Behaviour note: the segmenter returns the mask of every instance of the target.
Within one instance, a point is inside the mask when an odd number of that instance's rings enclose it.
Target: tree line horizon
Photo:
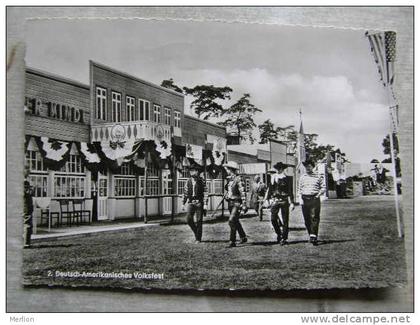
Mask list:
[[[245,93],[233,104],[227,108],[222,105],[218,101],[230,100],[233,89],[228,86],[219,87],[212,85],[197,85],[191,88],[187,87],[180,87],[174,83],[173,77],[162,81],[161,86],[194,98],[190,105],[190,107],[198,117],[207,120],[211,118],[218,119],[223,118],[222,122],[217,120],[216,124],[226,127],[229,134],[237,136],[240,141],[248,141],[252,144],[257,141],[253,135],[253,130],[257,128],[259,132],[259,144],[267,143],[271,139],[277,139],[281,138],[292,150],[296,150],[298,135],[294,125],[280,126],[276,126],[270,119],[264,120],[261,124],[257,125],[254,120],[254,116],[263,111],[251,103],[251,94]],[[317,161],[324,160],[328,153],[335,157],[335,154],[340,154],[345,162],[350,162],[346,155],[341,149],[329,144],[325,145],[317,143],[318,134],[312,133],[304,133],[304,144],[307,158]],[[383,153],[390,156],[389,134],[382,140]],[[396,146],[396,164],[397,174],[400,174],[399,161],[398,155],[399,151],[397,141]],[[382,162],[389,162],[390,158],[386,158]]]

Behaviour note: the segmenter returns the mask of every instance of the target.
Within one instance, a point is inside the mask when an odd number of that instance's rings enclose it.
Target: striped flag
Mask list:
[[[384,86],[392,86],[394,82],[395,77],[394,68],[394,64],[396,57],[396,33],[392,31],[383,32],[372,34],[366,33],[371,47],[371,51],[373,55],[378,68],[378,72],[381,80]]]

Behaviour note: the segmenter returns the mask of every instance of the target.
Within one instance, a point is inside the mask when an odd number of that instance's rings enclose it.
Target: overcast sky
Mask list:
[[[381,143],[388,130],[388,113],[385,93],[379,80],[377,72],[364,31],[231,23],[128,20],[49,20],[29,22],[27,27],[27,47],[26,62],[28,66],[54,73],[88,84],[90,59],[157,84],[172,77],[177,85],[190,87],[200,84],[212,84],[216,86],[229,86],[233,89],[232,100],[236,101],[245,93],[250,93],[252,103],[264,111],[256,116],[257,125],[269,117],[278,126],[299,125],[298,110],[302,109],[305,132],[319,134],[318,143],[331,144],[342,149],[352,162],[369,162],[372,158],[384,159]],[[191,114],[187,97],[185,112]]]

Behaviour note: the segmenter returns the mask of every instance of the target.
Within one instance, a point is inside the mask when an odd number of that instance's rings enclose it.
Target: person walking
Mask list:
[[[251,187],[251,200],[250,198],[251,203],[255,210],[261,222],[263,219],[263,209],[262,211],[264,199],[267,189],[267,187],[261,179],[260,175],[256,175],[254,179],[254,181]]]
[[[285,169],[288,167],[280,161],[274,165],[274,173],[272,173],[270,181],[268,185],[268,190],[264,199],[270,207],[272,225],[277,235],[277,242],[283,245],[287,244],[289,229],[289,211],[294,209],[293,179],[286,176]],[[279,216],[279,212],[281,213],[281,217]]]
[[[307,171],[300,177],[298,188],[298,194],[302,208],[305,225],[309,235],[309,242],[315,246],[318,245],[318,232],[319,228],[321,207],[320,196],[325,193],[325,186],[322,175],[320,175],[314,172],[315,163],[311,160],[302,163]]]
[[[202,230],[203,216],[204,210],[207,210],[208,198],[208,193],[207,189],[206,184],[203,178],[199,176],[199,167],[197,166],[193,165],[189,167],[190,169],[190,177],[187,181],[184,187],[183,200],[183,210],[186,206],[187,216],[186,220],[194,234],[195,238],[195,243],[201,242],[202,238]]]
[[[24,233],[23,235],[24,239],[24,243],[23,248],[26,249],[31,247],[31,239],[33,228],[33,209],[34,211],[33,200],[34,191],[28,180],[24,180],[24,202],[23,219]]]
[[[225,188],[227,192],[225,196],[228,202],[228,207],[230,214],[229,220],[230,232],[230,243],[229,247],[236,247],[236,231],[239,234],[241,243],[246,243],[247,239],[246,234],[239,220],[241,212],[245,214],[247,212],[246,201],[246,196],[244,184],[242,178],[238,175],[239,167],[237,163],[233,161],[229,161],[229,162],[223,165],[226,170],[228,174],[228,182]]]

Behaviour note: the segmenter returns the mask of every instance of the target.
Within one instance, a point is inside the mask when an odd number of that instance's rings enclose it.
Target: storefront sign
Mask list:
[[[250,175],[262,174],[266,173],[266,164],[264,163],[250,163],[248,164],[241,164],[239,165],[241,174]]]
[[[76,107],[65,104],[48,101],[43,101],[38,98],[33,98],[25,97],[25,112],[27,112],[34,115],[48,117],[55,119],[71,122],[78,123],[87,123],[84,119],[84,112]]]

